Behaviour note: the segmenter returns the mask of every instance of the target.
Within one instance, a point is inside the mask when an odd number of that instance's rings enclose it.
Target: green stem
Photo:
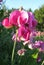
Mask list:
[[[11,64],[12,65],[14,65],[14,56],[15,52],[14,54],[16,44],[16,40],[15,40],[12,52]]]
[[[44,61],[43,61],[41,65],[44,65]]]

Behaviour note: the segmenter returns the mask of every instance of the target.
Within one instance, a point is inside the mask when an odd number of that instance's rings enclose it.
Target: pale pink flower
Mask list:
[[[2,25],[6,28],[11,28],[13,26],[9,23],[9,19],[7,18],[5,18],[2,23]]]
[[[12,38],[13,41],[15,41],[16,37],[15,33]]]
[[[25,54],[26,50],[25,49],[21,49],[20,50],[19,49],[17,53],[20,57],[21,54],[21,56]]]
[[[19,42],[20,42],[20,38],[17,36],[16,38],[16,34],[13,34],[12,40],[15,41],[15,40]]]
[[[32,50],[33,48],[33,43],[29,43],[28,46],[28,48]]]

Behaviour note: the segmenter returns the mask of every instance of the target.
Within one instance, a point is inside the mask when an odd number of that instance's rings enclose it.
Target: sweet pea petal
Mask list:
[[[9,20],[10,23],[14,25],[17,25],[18,26],[17,20],[20,14],[20,11],[18,10],[14,10],[14,11],[10,13]]]
[[[32,28],[32,22],[34,18],[34,16],[32,12],[28,12],[28,16],[29,16],[28,20],[29,24],[29,27]]]
[[[29,30],[25,29],[25,27],[20,27],[18,30],[18,37],[20,37],[20,38],[25,40],[29,40],[30,32]]]
[[[21,13],[20,16],[18,18],[18,23],[19,27],[23,25],[28,22],[28,13],[25,11],[23,10],[19,12]]]
[[[7,18],[5,18],[2,23],[2,25],[6,28],[11,28],[13,26],[9,23],[9,19]]]

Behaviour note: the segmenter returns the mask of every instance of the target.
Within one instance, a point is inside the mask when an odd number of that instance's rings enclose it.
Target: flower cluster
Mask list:
[[[10,14],[9,18],[5,18],[2,23],[5,28],[10,28],[14,26],[16,26],[18,29],[18,36],[19,38],[25,40],[23,41],[28,40],[29,40],[30,34],[36,26],[37,25],[37,21],[34,17],[33,13],[31,12],[27,12],[23,10],[22,11],[16,10],[11,13]]]
[[[35,48],[39,48],[40,51],[44,51],[44,42],[40,41],[36,41],[35,43],[34,38],[36,35],[35,29],[37,24],[37,20],[35,18],[33,13],[31,12],[27,12],[23,10],[16,10],[12,12],[11,11],[9,18],[8,17],[3,20],[2,25],[6,28],[13,28],[11,27],[16,26],[17,27],[17,31],[13,36],[12,38],[13,40],[17,39],[17,41],[21,42],[19,41],[23,41],[24,46],[25,45],[28,44],[28,47],[32,49]],[[17,33],[17,36],[16,34]],[[24,51],[23,50],[23,52],[24,52]],[[21,54],[21,53],[20,52],[20,54]]]

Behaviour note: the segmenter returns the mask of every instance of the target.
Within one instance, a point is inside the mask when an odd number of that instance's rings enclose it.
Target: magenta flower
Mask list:
[[[20,27],[18,30],[18,37],[22,40],[24,41],[29,40],[30,34],[30,30],[29,30],[24,27]]]
[[[11,28],[13,26],[9,23],[9,19],[7,18],[5,18],[2,23],[2,25],[6,28]]]
[[[18,26],[18,22],[17,21],[20,14],[20,11],[18,10],[14,10],[16,11],[11,12],[9,18],[9,22],[13,25]]]
[[[28,24],[28,13],[26,11],[22,10],[21,12],[20,10],[20,16],[18,18],[18,24],[19,28],[21,26],[24,26],[27,22]]]

